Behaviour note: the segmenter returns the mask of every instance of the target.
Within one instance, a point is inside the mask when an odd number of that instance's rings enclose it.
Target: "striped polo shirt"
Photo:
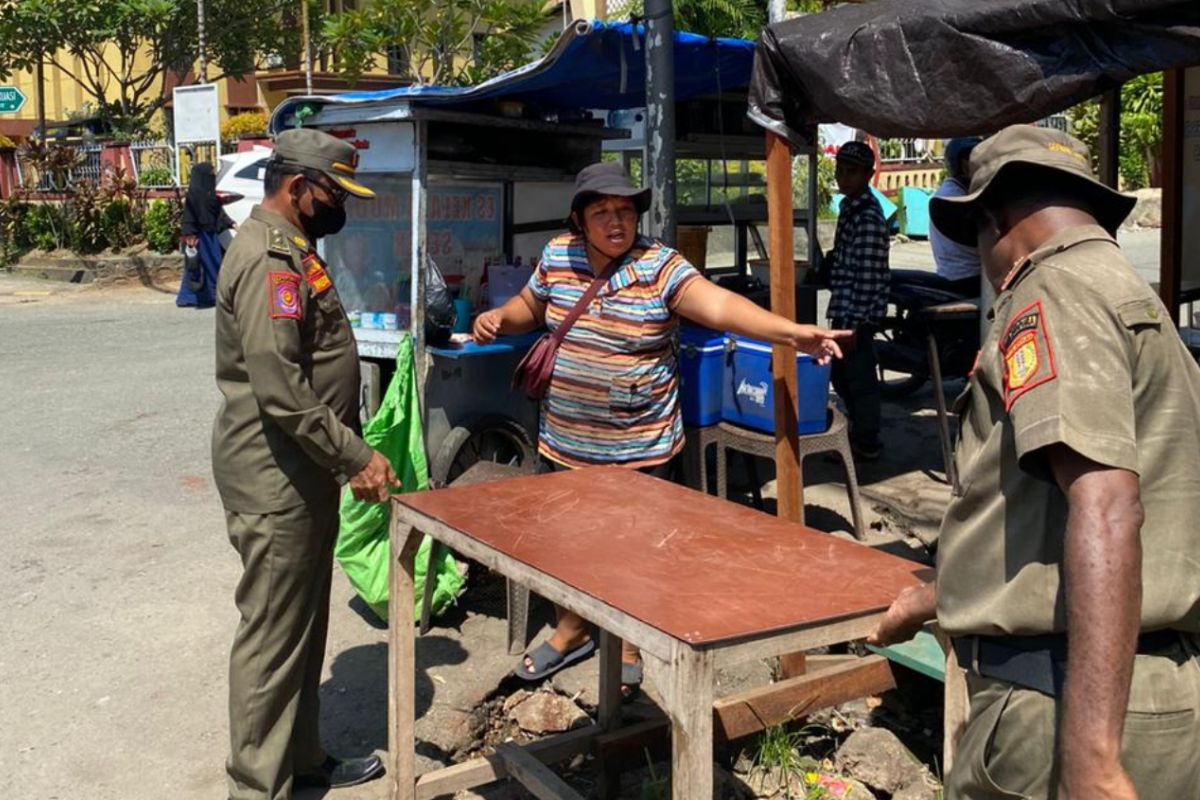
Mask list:
[[[678,399],[678,371],[674,343],[678,320],[673,310],[685,287],[701,275],[676,251],[640,236],[612,277],[569,331],[558,351],[550,386],[541,406],[539,452],[548,459],[570,467],[617,464],[638,468],[665,463],[683,448],[683,432]],[[555,331],[594,279],[582,236],[565,234],[549,242],[528,286],[535,297],[547,304],[546,325]]]

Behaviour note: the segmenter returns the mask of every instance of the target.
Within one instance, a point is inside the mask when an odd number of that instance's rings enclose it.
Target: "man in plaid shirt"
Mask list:
[[[856,335],[842,343],[844,358],[832,364],[832,383],[848,409],[853,450],[858,457],[868,461],[878,458],[882,448],[879,436],[881,421],[881,402],[877,361],[873,341],[879,323],[886,312],[889,290],[889,233],[880,205],[868,187],[875,165],[874,152],[863,142],[848,142],[839,149],[836,160],[836,180],[843,195],[833,248],[827,255],[829,283],[832,295],[827,315],[836,329],[853,329]]]

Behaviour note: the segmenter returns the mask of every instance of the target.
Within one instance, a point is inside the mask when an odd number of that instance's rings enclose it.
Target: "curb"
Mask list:
[[[164,255],[146,253],[133,255],[108,255],[86,256],[72,255],[63,257],[40,254],[30,254],[11,267],[13,274],[36,279],[81,284],[94,284],[101,287],[139,284],[150,287],[176,290],[181,279],[183,260],[181,253]]]

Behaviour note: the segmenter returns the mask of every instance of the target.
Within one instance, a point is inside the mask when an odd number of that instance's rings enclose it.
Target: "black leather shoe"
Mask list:
[[[299,787],[314,787],[341,788],[362,784],[383,774],[385,768],[379,756],[372,755],[364,758],[338,759],[329,756],[315,774],[295,775],[294,784]]]

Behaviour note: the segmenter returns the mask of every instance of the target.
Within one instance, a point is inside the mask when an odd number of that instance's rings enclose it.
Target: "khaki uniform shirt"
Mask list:
[[[256,206],[223,260],[217,287],[216,328],[216,379],[224,400],[214,423],[212,453],[215,480],[226,510],[245,513],[268,513],[315,501],[336,502],[340,482],[367,466],[373,452],[359,436],[359,365],[352,331],[333,285],[307,239],[282,217]]]
[[[1200,371],[1180,339],[1165,308],[1102,228],[1084,225],[1056,236],[1015,271],[994,303],[991,329],[964,397],[961,436],[956,458],[962,485],[947,511],[939,541],[938,617],[950,635],[1026,635],[1065,632],[1066,620],[1062,572],[1068,504],[1050,472],[1042,449],[1059,442],[1096,463],[1138,473],[1145,520],[1142,530],[1143,568],[1142,630],[1169,628],[1200,632]]]

